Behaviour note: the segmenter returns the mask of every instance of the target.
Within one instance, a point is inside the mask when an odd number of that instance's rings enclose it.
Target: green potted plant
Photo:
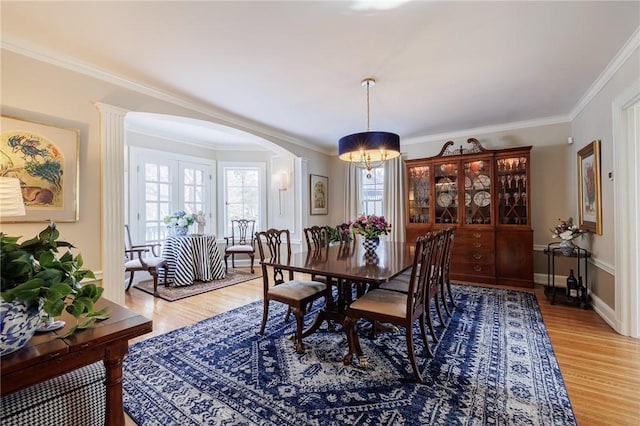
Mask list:
[[[81,281],[86,278],[95,278],[93,271],[82,269],[83,261],[81,254],[73,255],[70,249],[75,247],[68,242],[59,240],[59,232],[52,221],[45,229],[32,239],[19,243],[20,237],[12,237],[0,232],[1,296],[2,302],[0,306],[1,341],[0,355],[10,353],[24,346],[32,336],[39,324],[43,315],[52,318],[58,316],[65,310],[76,318],[76,322],[69,331],[59,337],[66,337],[81,329],[91,326],[95,321],[108,318],[110,314],[107,309],[94,311],[94,304],[101,296],[104,289],[92,283],[81,285]],[[68,250],[57,257],[58,249],[64,247]]]

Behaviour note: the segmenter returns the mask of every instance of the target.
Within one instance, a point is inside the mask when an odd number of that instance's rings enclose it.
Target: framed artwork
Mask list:
[[[79,130],[65,128],[3,115],[1,119],[0,132],[0,172],[2,176],[14,177],[20,180],[26,215],[22,216],[0,218],[1,223],[38,222],[53,220],[57,222],[74,222],[78,220],[79,145]]]
[[[310,174],[310,215],[328,215],[328,177]]]
[[[594,140],[578,152],[578,189],[579,211],[579,227],[581,228],[600,235],[602,234],[601,178],[600,157],[600,140]]]

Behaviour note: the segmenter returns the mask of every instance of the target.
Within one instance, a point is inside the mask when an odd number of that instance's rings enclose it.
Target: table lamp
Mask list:
[[[22,195],[21,187],[19,179],[10,177],[0,177],[0,217],[5,217],[22,216],[26,215],[25,207]]]

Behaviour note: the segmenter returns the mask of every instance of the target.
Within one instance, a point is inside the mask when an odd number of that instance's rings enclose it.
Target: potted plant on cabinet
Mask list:
[[[76,322],[69,331],[59,337],[66,337],[78,330],[91,326],[95,321],[108,318],[110,314],[106,308],[99,311],[94,311],[94,304],[101,296],[104,289],[92,283],[81,285],[81,281],[86,278],[95,278],[93,271],[82,269],[83,261],[81,254],[73,255],[70,249],[75,247],[68,242],[59,240],[59,232],[52,221],[45,229],[32,239],[19,243],[20,237],[12,237],[0,232],[1,295],[0,312],[0,355],[11,353],[23,347],[33,335],[40,324],[43,314],[52,319],[61,314],[64,309],[76,318]],[[64,247],[68,249],[61,255],[57,257],[58,249]]]

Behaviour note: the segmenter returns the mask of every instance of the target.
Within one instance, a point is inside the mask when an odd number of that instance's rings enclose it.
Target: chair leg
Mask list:
[[[304,353],[304,346],[302,342],[302,336],[303,330],[305,310],[303,306],[302,308],[293,308],[294,315],[296,319],[296,351],[299,355]]]
[[[135,271],[130,271],[130,278],[127,286],[125,291],[128,291],[130,288],[132,284]]]
[[[423,313],[421,317],[420,318],[420,324],[421,336],[423,340],[428,356],[432,358],[434,357],[434,354],[430,346],[427,338],[426,331],[425,317],[426,313]]]
[[[453,295],[453,293],[451,287],[451,283],[449,278],[447,278],[447,288],[450,300],[455,309],[456,306],[457,308],[457,304]]]
[[[225,254],[224,258],[225,268],[225,275],[228,271],[228,256],[230,255],[226,254]]]
[[[425,315],[427,324],[429,328],[430,333],[434,342],[438,344],[439,340],[435,332],[432,319],[430,314],[430,310],[429,305],[425,306]]]
[[[249,254],[250,258],[250,271],[253,275],[254,271],[254,254]]]
[[[452,317],[452,313],[450,309],[449,308],[446,296],[446,286],[444,281],[442,281],[440,287],[439,296],[440,294],[440,299],[445,310],[446,315],[450,318]]]
[[[406,327],[406,335],[407,351],[411,364],[414,374],[418,383],[423,383],[423,380],[418,368],[415,357],[413,341],[412,325],[408,324]]]
[[[438,294],[436,293],[433,298],[434,303],[436,308],[437,315],[441,325],[445,328],[447,323],[445,322],[441,311],[440,304],[438,301]]]
[[[285,322],[288,322],[290,318],[290,316],[292,312],[292,309],[290,305],[287,310],[287,312],[285,316]]]
[[[155,269],[153,269],[149,271],[153,278],[154,290],[154,297],[158,297],[159,295],[158,288],[157,290],[158,284],[158,271]]]
[[[263,303],[263,314],[261,326],[259,333],[259,334],[263,336],[266,325],[266,323],[268,315],[269,307],[269,303],[268,299],[265,298],[264,302]]]
[[[232,268],[235,268],[235,253],[231,255],[232,261]]]
[[[168,266],[164,266],[163,268],[164,274],[164,286],[167,287],[168,287]]]

